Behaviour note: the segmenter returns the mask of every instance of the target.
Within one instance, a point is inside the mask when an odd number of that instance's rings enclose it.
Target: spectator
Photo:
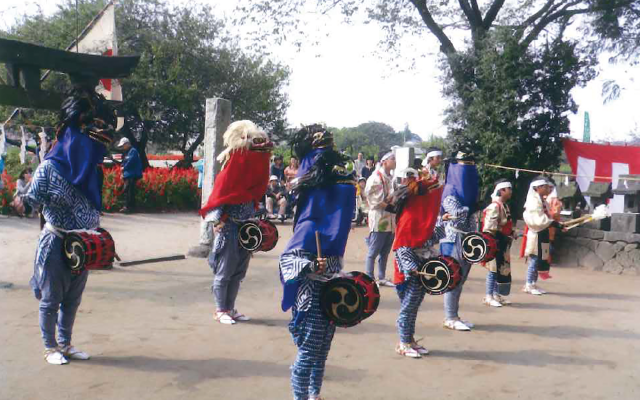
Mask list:
[[[294,178],[295,178],[298,172],[299,164],[298,160],[295,156],[291,156],[290,163],[288,167],[284,169],[284,175],[286,183],[288,183]]]
[[[370,177],[375,169],[375,164],[374,159],[373,157],[369,157],[366,159],[366,163],[364,167],[362,168],[361,173],[361,177],[367,179]]]
[[[365,221],[366,221],[369,208],[367,200],[365,195],[365,191],[366,183],[367,179],[360,177],[358,180],[358,184],[356,188],[357,189],[356,193],[357,199],[356,203],[358,209],[358,213],[356,221],[356,225],[359,226]]]
[[[0,155],[0,189],[3,189],[4,185],[3,183],[2,176],[4,169],[4,156],[2,155]]]
[[[134,212],[136,206],[135,201],[135,191],[136,183],[142,176],[142,163],[138,152],[131,144],[128,138],[124,137],[120,141],[117,146],[123,150],[124,158],[122,165],[123,171],[123,177],[125,180],[125,185],[124,189],[125,193],[126,205],[119,212],[129,213]]]
[[[391,287],[396,286],[385,277],[387,260],[392,247],[395,233],[395,216],[391,202],[393,191],[391,171],[396,168],[396,161],[393,152],[387,152],[380,160],[381,165],[367,181],[365,189],[365,194],[370,208],[368,218],[368,222],[370,233],[366,241],[368,248],[366,260],[366,273],[374,279],[374,262],[378,259],[378,277],[376,281],[378,285]]]
[[[362,175],[362,171],[366,164],[363,153],[359,152],[357,156],[357,158],[354,162],[354,167],[357,177],[361,177]]]
[[[280,184],[278,177],[273,174],[270,178],[269,185],[266,192],[266,208],[268,213],[268,217],[271,219],[277,218],[284,222],[286,215],[287,201],[284,188]],[[274,215],[274,206],[277,202],[278,206],[278,216]]]
[[[204,172],[204,158],[199,159],[194,165],[195,168],[198,172],[198,178],[197,185],[198,189],[202,189]]]
[[[270,168],[270,175],[272,176],[276,176],[280,182],[285,180],[284,172],[283,157],[280,155],[275,155],[273,163]]]
[[[24,197],[25,197],[29,190],[31,186],[32,180],[32,172],[33,172],[31,168],[24,168],[20,173],[18,179],[16,183],[16,189],[14,197],[20,200],[13,200],[22,203],[19,212],[17,207],[16,209],[20,215],[21,214],[24,213],[25,216],[30,217],[33,210],[29,203],[25,201]]]

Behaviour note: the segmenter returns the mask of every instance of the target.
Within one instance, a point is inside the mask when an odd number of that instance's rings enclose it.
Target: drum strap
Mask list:
[[[58,237],[62,239],[64,238],[64,231],[62,230],[57,228],[48,222],[46,222],[44,228]]]
[[[85,233],[93,235],[100,235],[100,232],[93,230],[82,229],[70,230],[66,230],[55,226],[48,222],[47,221],[44,227],[46,229],[60,238],[64,238],[65,235],[71,233]]]

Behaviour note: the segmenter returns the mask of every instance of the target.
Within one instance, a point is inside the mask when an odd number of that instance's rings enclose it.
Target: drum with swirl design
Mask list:
[[[254,252],[257,251],[271,251],[276,245],[279,237],[277,227],[271,221],[265,220],[257,220],[255,221],[246,221],[239,227],[239,243],[241,247],[248,251]]]
[[[332,279],[324,284],[321,292],[320,305],[327,318],[337,326],[342,327],[350,327],[356,325],[372,315],[378,308],[380,297],[379,289],[374,280],[362,272],[354,271],[346,275]]]
[[[465,234],[462,240],[462,255],[465,260],[471,263],[488,262],[494,260],[497,250],[497,242],[494,236],[486,232],[470,232]]]
[[[460,265],[454,258],[446,256],[428,258],[417,270],[420,281],[428,294],[433,295],[440,295],[456,288],[461,280]]]
[[[79,273],[84,269],[91,270],[104,268],[112,264],[115,256],[115,244],[113,239],[109,232],[102,228],[96,229],[97,234],[88,231],[68,232],[65,236],[63,243],[63,255],[67,265],[73,272]]]

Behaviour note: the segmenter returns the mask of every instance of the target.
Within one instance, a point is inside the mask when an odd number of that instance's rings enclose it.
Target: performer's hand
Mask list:
[[[442,220],[444,221],[448,221],[453,219],[449,213],[446,213],[442,215]]]
[[[327,264],[327,259],[325,258],[317,258],[315,263],[316,271],[314,271],[318,274],[324,274]]]
[[[225,222],[221,221],[214,225],[213,229],[216,234],[220,233],[224,227],[225,226]]]

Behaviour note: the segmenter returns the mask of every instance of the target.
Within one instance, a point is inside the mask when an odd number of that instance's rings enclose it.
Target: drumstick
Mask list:
[[[316,231],[315,234],[317,250],[317,258],[322,258],[321,250],[321,246],[320,241],[319,231]]]

